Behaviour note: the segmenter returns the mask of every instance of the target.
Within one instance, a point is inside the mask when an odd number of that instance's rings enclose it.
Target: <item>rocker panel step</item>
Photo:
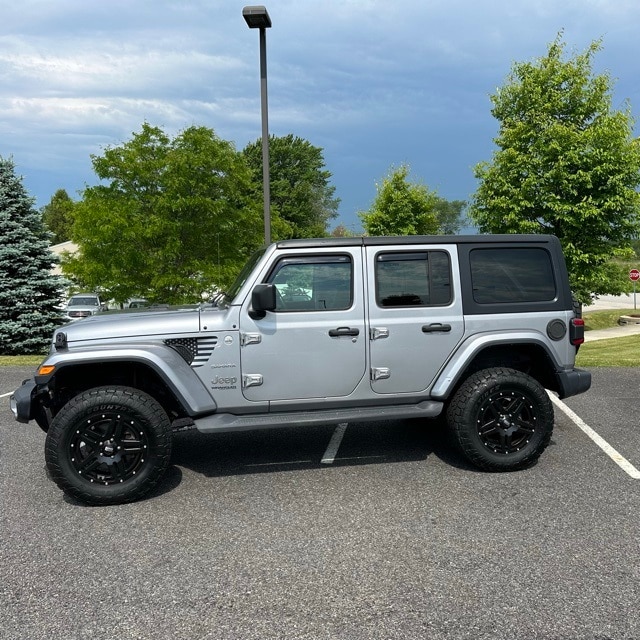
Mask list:
[[[257,415],[240,415],[219,413],[194,420],[197,429],[202,433],[206,433],[249,430],[283,427],[298,427],[329,424],[350,423],[372,421],[417,418],[434,418],[441,414],[443,402],[433,401],[424,401],[415,405],[374,406],[370,407],[341,409],[269,413]]]

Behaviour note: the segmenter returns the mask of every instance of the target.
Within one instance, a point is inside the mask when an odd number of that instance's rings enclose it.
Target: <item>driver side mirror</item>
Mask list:
[[[267,311],[274,311],[276,308],[276,287],[272,284],[258,284],[253,288],[251,298],[251,309],[249,312],[250,317],[254,319],[261,319],[265,317]]]

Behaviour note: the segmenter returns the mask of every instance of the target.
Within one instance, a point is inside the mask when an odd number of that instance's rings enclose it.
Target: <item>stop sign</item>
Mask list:
[[[640,279],[640,270],[636,269],[631,269],[629,272],[629,276],[630,280],[635,282],[636,281]]]

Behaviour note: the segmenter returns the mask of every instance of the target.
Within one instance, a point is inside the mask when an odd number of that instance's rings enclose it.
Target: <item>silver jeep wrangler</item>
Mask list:
[[[576,352],[583,340],[584,324],[575,309],[559,240],[551,235],[502,236],[376,237],[280,241],[257,251],[219,303],[195,309],[97,316],[59,328],[54,334],[51,352],[38,369],[12,396],[11,405],[18,422],[34,421],[47,432],[45,455],[50,476],[68,494],[89,504],[113,504],[139,499],[159,482],[170,461],[173,430],[194,428],[204,433],[264,428],[410,418],[434,418],[444,412],[455,441],[469,461],[485,470],[513,470],[535,463],[550,441],[554,419],[546,388],[564,398],[590,389],[590,373],[574,368]]]

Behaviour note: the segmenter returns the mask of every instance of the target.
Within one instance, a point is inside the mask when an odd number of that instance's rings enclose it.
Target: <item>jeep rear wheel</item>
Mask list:
[[[447,409],[447,419],[459,448],[471,463],[485,470],[504,471],[524,468],[534,463],[548,445],[552,435],[554,416],[552,404],[544,388],[533,378],[517,370],[502,368],[492,368],[477,372],[466,380],[455,394]]]
[[[152,397],[140,391],[126,387],[114,386],[93,389],[80,394],[67,403],[54,418],[47,435],[45,451],[46,464],[52,478],[65,493],[87,504],[98,505],[118,504],[139,499],[146,494],[159,482],[170,461],[172,438],[170,421],[165,411]]]

